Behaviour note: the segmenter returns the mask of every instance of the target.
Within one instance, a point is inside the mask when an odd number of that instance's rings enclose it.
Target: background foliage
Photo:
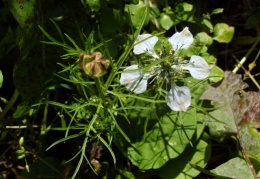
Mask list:
[[[227,177],[232,178],[256,178],[260,168],[259,115],[260,96],[259,91],[259,68],[257,64],[259,53],[259,12],[260,2],[256,0],[244,1],[202,1],[175,1],[101,0],[62,1],[54,0],[39,1],[35,0],[26,1],[2,0],[0,12],[0,88],[1,105],[0,124],[0,178],[20,177],[31,178],[38,176],[49,178],[158,178],[166,179],[185,178]],[[188,56],[199,54],[210,64],[214,66],[208,79],[200,82],[189,77],[179,81],[179,83],[187,83],[192,95],[192,107],[186,112],[175,112],[169,110],[163,98],[163,93],[154,86],[142,95],[135,95],[126,91],[119,83],[120,74],[125,66],[139,60],[132,52],[134,41],[138,34],[150,33],[163,39],[188,26],[194,37],[194,44],[185,52]],[[80,55],[98,51],[102,53],[103,57],[110,61],[110,66],[102,78],[94,78],[85,74],[80,65]],[[243,67],[238,68],[238,59],[247,59]],[[244,75],[236,75],[237,72]]]

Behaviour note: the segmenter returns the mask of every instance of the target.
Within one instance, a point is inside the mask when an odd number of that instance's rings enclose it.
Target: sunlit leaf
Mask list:
[[[179,15],[181,20],[183,21],[194,22],[194,16],[195,10],[194,5],[186,2],[181,2],[183,3],[178,3],[177,8],[176,6],[176,11],[181,15]]]
[[[237,132],[236,121],[238,116],[235,115],[233,109],[233,104],[232,104],[234,97],[235,93],[240,90],[241,90],[248,86],[242,81],[241,76],[234,74],[230,72],[226,72],[225,77],[221,84],[217,87],[208,87],[201,97],[201,99],[205,99],[214,101],[211,103],[217,107],[217,109],[209,113],[217,119],[223,122],[223,123],[218,122],[208,117],[205,120],[206,124],[210,127],[211,136],[218,140],[222,141],[224,136],[228,134]]]
[[[180,21],[175,14],[169,14],[161,13],[159,20],[160,24],[165,30],[169,30],[172,26],[177,25]]]
[[[206,45],[210,46],[213,42],[212,36],[211,38],[207,33],[203,32],[201,32],[197,34],[196,35],[194,38],[195,42],[199,45]]]
[[[163,179],[183,179],[183,178],[187,179],[191,179],[197,176],[200,172],[200,171],[193,168],[190,164],[191,163],[194,165],[202,167],[202,168],[205,167],[210,157],[210,148],[208,144],[204,141],[200,140],[198,144],[196,146],[190,147],[186,150],[178,157],[174,159],[169,160],[163,167],[158,170],[158,175]]]
[[[256,130],[260,128],[260,93],[258,92],[247,92],[245,95],[238,99],[234,101],[233,109],[234,109],[235,116],[237,116],[237,120],[236,121],[239,127],[240,131],[241,141],[245,150],[247,154],[256,160],[260,163],[260,153],[259,155],[260,147],[260,133]]]
[[[224,23],[219,23],[214,26],[214,35],[213,39],[221,43],[228,43],[232,40],[234,33],[234,29],[235,31],[234,27],[228,25]]]
[[[257,130],[260,126],[260,92],[248,92],[243,95],[239,95],[238,91],[242,89],[247,86],[242,80],[241,76],[233,74],[230,72],[226,72],[225,77],[223,81],[217,88],[209,87],[202,96],[201,99],[209,99],[217,103],[214,105],[218,108],[210,113],[211,115],[225,123],[225,124],[219,122],[211,119],[206,119],[206,123],[210,128],[210,135],[218,140],[223,140],[224,136],[230,134],[238,133],[240,134],[238,139],[242,145],[243,148],[249,157],[255,160],[254,165],[259,169],[260,157],[259,153],[260,147],[260,135]]]
[[[128,148],[128,153],[129,157],[133,164],[137,166],[141,169],[155,169],[159,168],[165,164],[169,160],[178,157],[182,153],[189,143],[192,137],[196,130],[196,109],[191,109],[184,113],[181,113],[180,117],[174,111],[164,115],[154,127],[143,136],[142,140],[133,144],[135,148],[131,147]]]
[[[213,26],[211,22],[209,22],[211,21],[207,19],[205,18],[204,18],[201,23],[205,25],[209,30],[211,32],[213,32],[214,27]]]
[[[149,18],[148,14],[147,16],[144,14],[147,12],[147,6],[144,4],[139,4],[135,5],[131,4],[130,5],[126,5],[125,8],[125,12],[127,13],[129,20],[127,20],[127,22],[131,21],[131,25],[133,25],[136,29],[140,26],[143,25],[143,19],[144,21],[144,25],[147,25],[148,21],[149,23]],[[146,17],[146,19],[143,18],[145,17],[146,16]]]
[[[210,171],[212,172],[219,175],[223,176],[230,177],[237,179],[254,179],[254,177],[245,160],[242,159],[237,157],[230,160],[223,164],[212,170]]]
[[[224,73],[222,69],[217,66],[215,66],[211,69],[210,73],[209,78],[210,81],[216,83],[221,81],[224,77]]]

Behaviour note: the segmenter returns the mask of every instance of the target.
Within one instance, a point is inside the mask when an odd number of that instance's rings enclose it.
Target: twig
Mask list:
[[[23,125],[21,126],[6,126],[6,129],[25,129],[30,127],[34,128],[38,128],[42,127],[39,125],[35,125],[29,126]]]
[[[256,41],[255,42],[246,54],[237,65],[233,70],[232,72],[234,73],[238,73],[237,72],[242,65],[244,64],[248,57],[252,52],[258,44],[260,39],[260,37],[258,34]]]
[[[243,65],[241,65],[242,69],[244,70],[246,75],[248,75],[253,82],[257,87],[259,90],[260,92],[260,86],[253,76],[254,75],[250,75],[252,74],[247,70],[245,69]],[[237,61],[238,61],[236,57],[234,56],[233,56],[236,60]]]

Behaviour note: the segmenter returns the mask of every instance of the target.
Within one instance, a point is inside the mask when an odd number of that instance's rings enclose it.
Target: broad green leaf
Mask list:
[[[210,73],[209,78],[210,81],[216,83],[221,81],[224,77],[224,73],[222,69],[217,66],[215,66],[211,69]]]
[[[255,160],[256,169],[257,167],[258,169],[257,173],[259,170],[260,158],[260,152],[259,154],[260,148],[260,135],[256,128],[255,128],[250,125],[246,125],[245,127],[244,125],[240,131],[241,140],[243,144],[244,149],[249,157]]]
[[[2,87],[3,81],[3,77],[1,69],[0,71],[0,88]]]
[[[203,32],[201,32],[197,34],[196,35],[194,38],[196,44],[201,45],[205,45],[210,46],[213,42],[212,36],[211,38],[207,33]]]
[[[126,5],[124,10],[126,13],[128,17],[127,23],[131,21],[130,25],[132,25],[137,29],[142,25],[144,17],[146,16],[146,18],[144,21],[144,26],[148,24],[149,20],[149,15],[145,16],[147,15],[145,14],[147,11],[147,6],[145,4],[141,4],[135,5],[129,4],[131,5]]]
[[[202,138],[203,135],[207,135],[208,139],[210,137],[205,133],[203,133],[204,131],[205,126],[204,124],[204,120],[205,114],[204,114],[197,112],[196,116],[197,124],[196,130],[196,134],[193,136],[192,141],[194,141],[194,143]],[[202,139],[207,142],[209,142],[208,140],[207,141],[205,137]]]
[[[178,15],[182,21],[195,22],[194,18],[195,8],[193,5],[186,2],[181,2],[183,3],[179,3],[176,8],[176,13],[177,11]]]
[[[166,113],[170,110],[169,109],[165,104],[156,106],[156,111],[154,108],[149,102],[138,100],[128,99],[132,101],[130,101],[126,104],[124,104],[128,107],[133,105],[132,109],[126,109],[127,113],[129,114],[126,119],[123,120],[119,118],[121,120],[117,120],[117,123],[130,139],[131,141],[135,141],[140,140],[146,131],[151,129],[157,121],[157,116],[161,116],[162,114],[160,113]],[[128,129],[130,128],[131,130]]]
[[[208,85],[208,81],[207,80],[201,81],[202,80],[197,80],[190,76],[190,77],[187,76],[183,81],[185,82],[185,86],[189,87],[192,97],[192,104],[195,105],[197,104],[200,99],[199,99],[200,97],[203,93]]]
[[[7,0],[7,5],[19,25],[19,47],[21,52],[20,59],[25,59],[31,49],[35,44],[36,43],[38,38],[37,37],[38,35],[37,26],[40,22],[40,17],[36,0],[25,1],[25,0],[20,1],[12,0]]]
[[[232,40],[234,33],[234,27],[228,25],[224,23],[219,23],[214,26],[214,34],[213,39],[221,43],[228,43]]]
[[[32,19],[34,16],[34,10],[36,2],[35,0],[25,1],[7,0],[7,5],[10,9],[10,10],[14,16],[14,17],[21,27],[24,28],[31,24],[27,21]]]
[[[140,141],[133,144],[134,147],[128,147],[128,153],[129,157],[133,164],[137,166],[141,169],[156,169],[161,167],[169,160],[178,157],[184,150],[190,142],[191,139],[196,130],[196,109],[191,109],[184,113],[179,113],[179,115],[175,112],[171,112],[166,114],[162,117],[158,121],[151,130],[144,134],[143,138]]]
[[[211,87],[211,86],[206,89],[204,93],[201,97],[201,99],[204,99],[211,100],[213,105],[217,108],[217,109],[209,113],[209,114],[215,118],[215,119],[214,119],[209,116],[205,118],[205,122],[210,128],[210,133],[212,137],[219,141],[223,140],[225,136],[231,133],[235,133],[239,131],[237,131],[236,120],[238,120],[239,116],[237,116],[234,112],[232,103],[234,99],[234,96],[237,95],[236,92],[243,89],[247,86],[242,80],[240,76],[232,73],[230,72],[226,72],[225,77],[221,84],[217,87]],[[220,120],[222,122],[219,122],[215,120],[216,119]]]
[[[130,144],[130,141],[134,142],[136,141],[140,141],[143,135],[153,127],[157,121],[158,121],[157,116],[161,116],[166,113],[170,111],[170,110],[166,104],[160,104],[153,107],[154,105],[149,102],[133,99],[130,96],[126,102],[125,100],[125,108],[121,108],[128,114],[127,116],[117,117],[117,129],[119,126],[119,132],[115,133],[116,136],[114,137],[113,141],[124,155],[127,156],[127,147],[132,144]],[[124,131],[123,135],[120,131]],[[122,101],[123,100],[125,99],[121,97]],[[119,109],[119,114],[121,113]]]
[[[229,177],[237,179],[254,179],[254,177],[245,160],[237,157],[230,160],[223,164],[212,170],[210,171],[218,175],[225,176],[225,177]],[[215,177],[216,179],[221,177]]]
[[[239,133],[238,139],[243,148],[249,157],[254,160],[255,167],[259,169],[260,159],[259,151],[260,149],[260,136],[257,130],[259,128],[260,124],[259,118],[260,114],[259,108],[260,108],[260,92],[248,92],[243,95],[239,95],[238,91],[242,90],[243,88],[247,86],[242,80],[240,75],[236,75],[230,72],[226,72],[225,77],[223,81],[219,86],[215,88],[211,87],[207,88],[201,99],[207,99],[211,100],[217,104],[211,103],[218,108],[208,114],[225,123],[221,123],[213,119],[208,116],[205,121],[210,128],[210,135],[219,141],[223,140],[225,136],[230,134]]]
[[[174,14],[169,14],[161,13],[159,20],[160,23],[162,27],[166,30],[168,30],[173,26],[177,25],[180,21],[181,20],[178,20],[176,15]]]
[[[201,23],[202,24],[203,24],[208,28],[210,32],[213,32],[214,28],[212,24],[208,19],[204,18]]]
[[[237,122],[238,125],[240,130],[240,139],[244,149],[248,155],[256,160],[260,163],[260,135],[258,131],[258,129],[260,125],[260,93],[258,92],[247,92],[246,94],[237,100],[234,101],[234,105],[233,105],[235,115],[238,117]]]
[[[169,160],[163,167],[158,170],[158,175],[163,179],[191,179],[197,176],[200,172],[192,167],[190,163],[199,167],[204,168],[210,158],[210,154],[211,152],[210,147],[205,141],[201,140],[196,144],[198,145],[195,146],[191,146],[186,150],[178,157],[174,159]]]

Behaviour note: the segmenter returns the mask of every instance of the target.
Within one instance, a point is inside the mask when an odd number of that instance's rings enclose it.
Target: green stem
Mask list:
[[[257,38],[256,42],[255,42],[246,54],[237,65],[232,72],[235,73],[239,70],[240,67],[244,64],[248,57],[252,52],[258,44],[260,40],[260,36],[258,34]]]
[[[124,52],[126,53],[123,53],[117,62],[114,66],[113,69],[114,69],[110,74],[110,75],[107,80],[105,84],[105,90],[106,92],[108,88],[112,82],[114,78],[118,72],[119,68],[121,67],[124,62],[126,58],[129,54],[132,49],[133,45],[134,47],[134,41],[131,46]],[[140,26],[138,30],[137,31],[137,35],[139,35],[144,23],[148,13],[148,10],[149,6],[148,6],[145,11],[144,13],[144,17]]]
[[[15,89],[15,91],[10,100],[5,107],[3,111],[0,115],[0,121],[2,121],[3,120],[5,116],[13,106],[17,99],[19,95],[19,93],[17,89]]]
[[[86,136],[85,138],[82,146],[80,159],[74,172],[71,178],[74,179],[76,176],[83,161],[83,159],[85,156],[86,149],[89,136],[90,136],[90,133],[91,129],[94,133],[98,132],[94,129],[94,126],[93,128],[94,123],[98,117],[99,115],[97,114],[99,114],[102,107],[102,103],[100,101],[99,104],[97,108],[96,112],[93,117],[88,126],[86,130]],[[86,160],[88,160],[87,157]],[[90,166],[91,168],[91,165]]]
[[[47,133],[49,129],[47,127],[47,120],[48,108],[49,104],[47,102],[44,108],[44,110],[43,117],[41,127],[41,131],[39,139],[38,150],[38,155],[42,157],[43,157],[45,153],[45,150],[44,146],[46,142],[46,133]]]
[[[103,88],[101,84],[101,82],[99,78],[94,78],[97,89],[99,94],[99,98],[101,99],[105,99],[103,98],[105,97]]]

